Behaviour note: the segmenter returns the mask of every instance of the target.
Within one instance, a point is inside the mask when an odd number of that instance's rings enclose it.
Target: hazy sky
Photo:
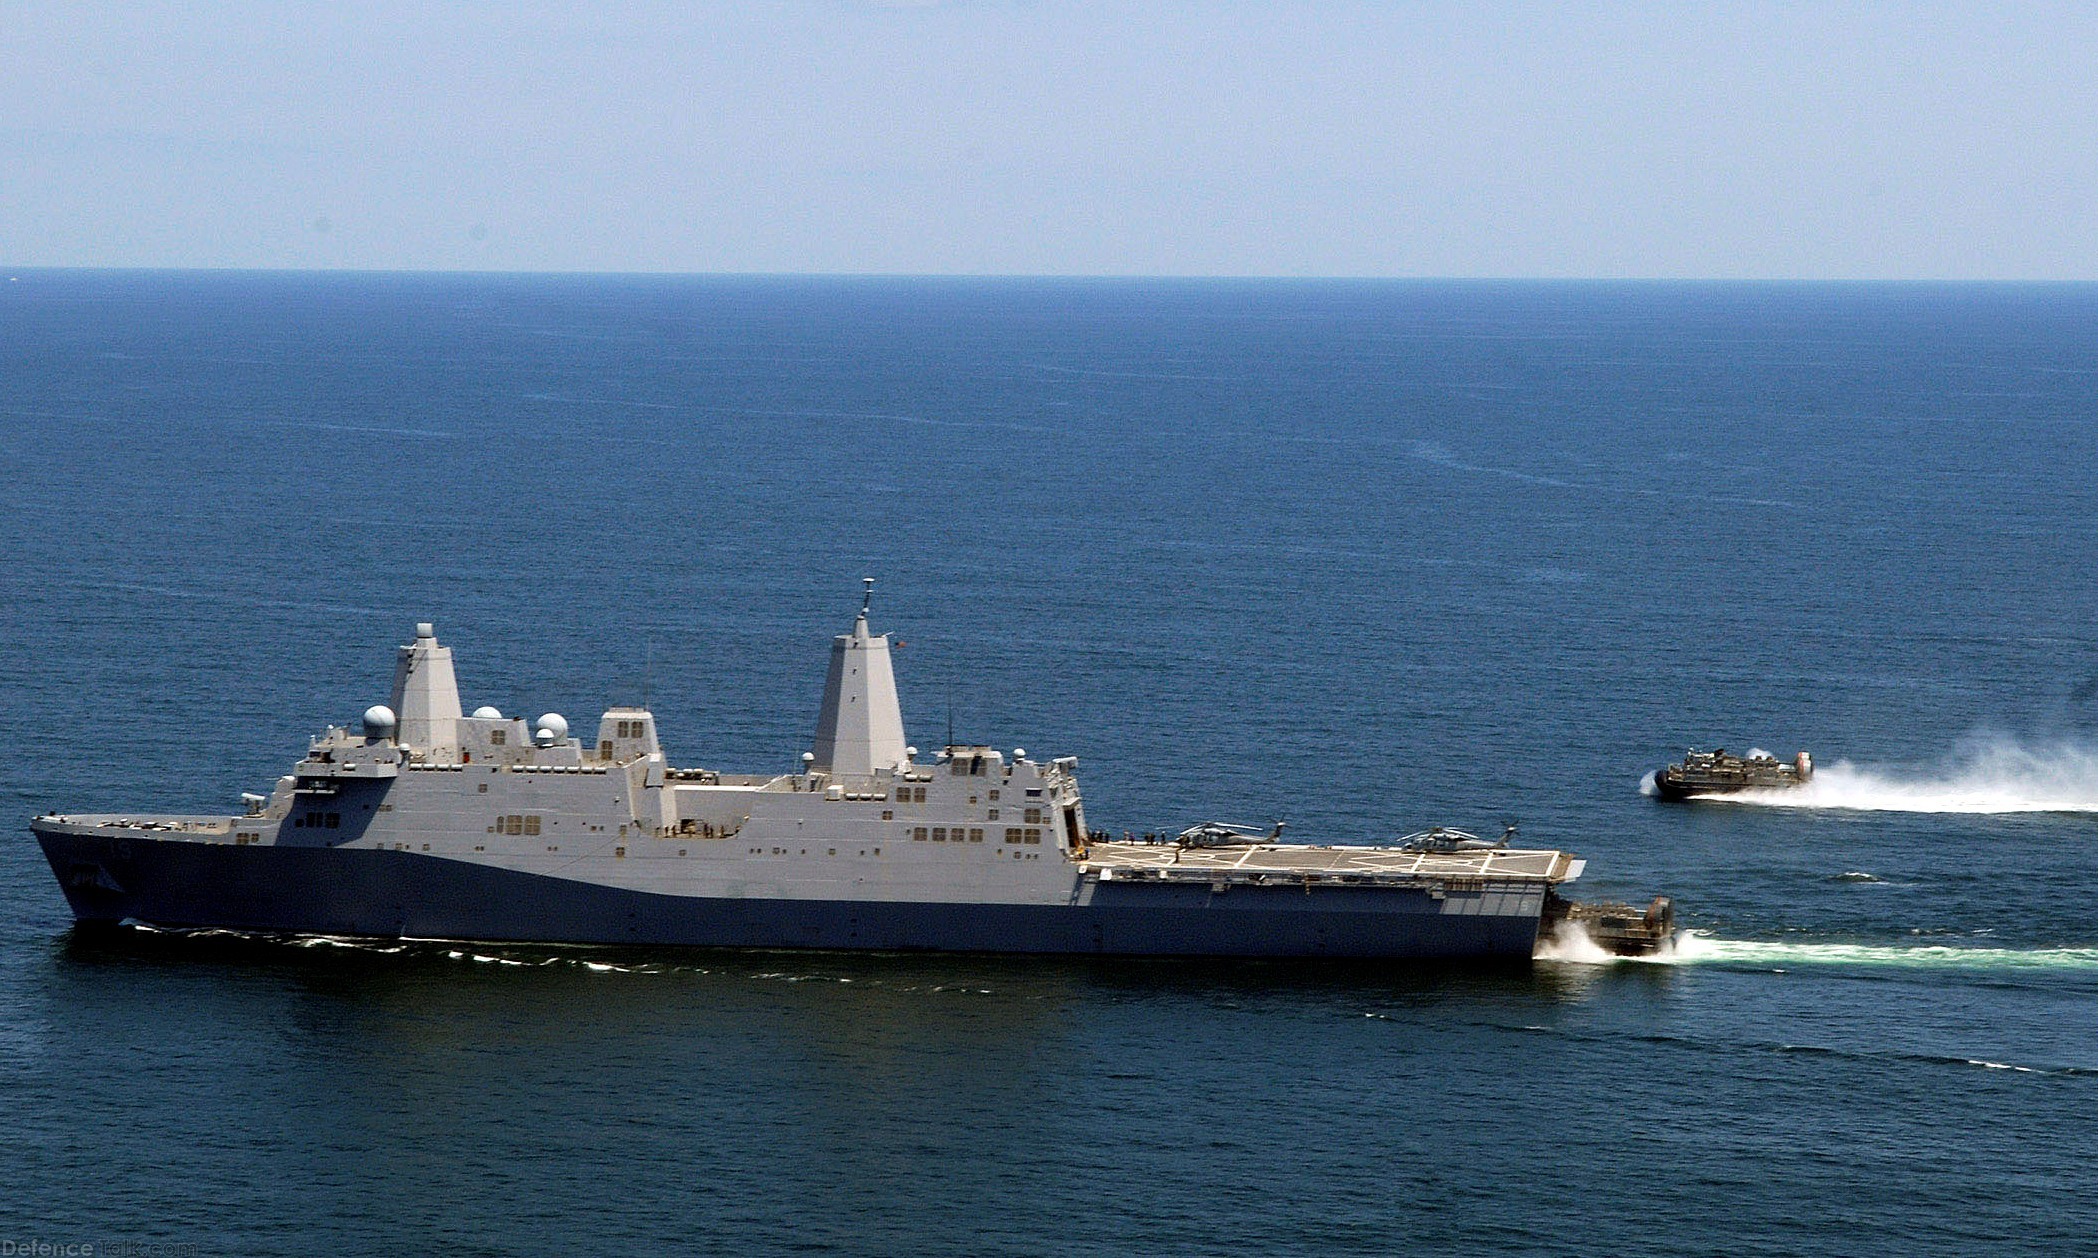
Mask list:
[[[880,4],[819,0],[726,4],[21,4],[0,0],[0,266],[63,265],[747,271],[1474,276],[2098,278],[2098,6],[1888,4],[990,3]]]

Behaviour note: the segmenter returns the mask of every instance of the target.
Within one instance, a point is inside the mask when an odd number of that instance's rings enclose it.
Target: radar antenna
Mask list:
[[[863,617],[868,613],[871,607],[871,597],[874,577],[863,577],[863,604],[861,613]]]

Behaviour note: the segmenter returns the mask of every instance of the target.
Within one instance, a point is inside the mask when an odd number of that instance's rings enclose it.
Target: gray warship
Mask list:
[[[1812,780],[1813,766],[1810,754],[1802,750],[1789,763],[1755,751],[1746,757],[1731,755],[1722,748],[1709,753],[1686,751],[1685,759],[1656,771],[1654,781],[1658,798],[1668,801],[1686,801],[1702,796],[1730,794],[1748,790],[1798,788]]]
[[[586,742],[555,712],[528,722],[486,707],[463,713],[451,653],[426,622],[398,652],[389,703],[367,709],[358,729],[330,726],[268,794],[249,793],[232,816],[40,815],[30,824],[78,922],[274,933],[573,944],[1291,957],[1531,957],[1542,936],[1578,929],[1617,953],[1654,952],[1673,936],[1665,898],[1644,909],[1570,902],[1559,891],[1583,873],[1581,858],[1438,830],[1386,845],[1313,845],[1210,822],[1144,841],[1089,830],[1074,757],[1039,759],[982,745],[949,745],[928,759],[906,743],[888,637],[869,630],[871,587],[849,632],[834,639],[814,738],[796,773],[740,774],[671,765],[646,707],[612,707]]]

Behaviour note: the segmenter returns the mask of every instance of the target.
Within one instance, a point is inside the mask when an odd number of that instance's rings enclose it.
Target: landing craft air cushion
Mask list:
[[[463,715],[451,654],[427,623],[399,650],[390,703],[368,709],[359,732],[331,726],[268,795],[250,794],[239,816],[43,815],[31,825],[78,921],[310,934],[556,943],[1233,956],[1530,957],[1542,933],[1577,923],[1618,952],[1653,951],[1673,929],[1666,899],[1646,910],[1570,903],[1557,894],[1585,865],[1567,853],[1479,844],[1315,846],[1250,832],[1192,841],[1114,841],[1088,830],[1073,756],[1044,761],[983,746],[950,745],[927,762],[906,743],[887,636],[871,633],[866,600],[849,632],[834,638],[816,733],[799,773],[742,775],[670,766],[647,708],[607,710],[593,744],[576,740],[558,713],[527,723],[487,706]]]

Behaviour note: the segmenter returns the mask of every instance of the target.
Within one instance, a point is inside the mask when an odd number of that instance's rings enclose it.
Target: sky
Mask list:
[[[1870,279],[2098,279],[2098,5],[1994,4],[1059,3],[806,0],[736,3],[22,3],[0,0],[0,267],[63,266],[980,274]]]

